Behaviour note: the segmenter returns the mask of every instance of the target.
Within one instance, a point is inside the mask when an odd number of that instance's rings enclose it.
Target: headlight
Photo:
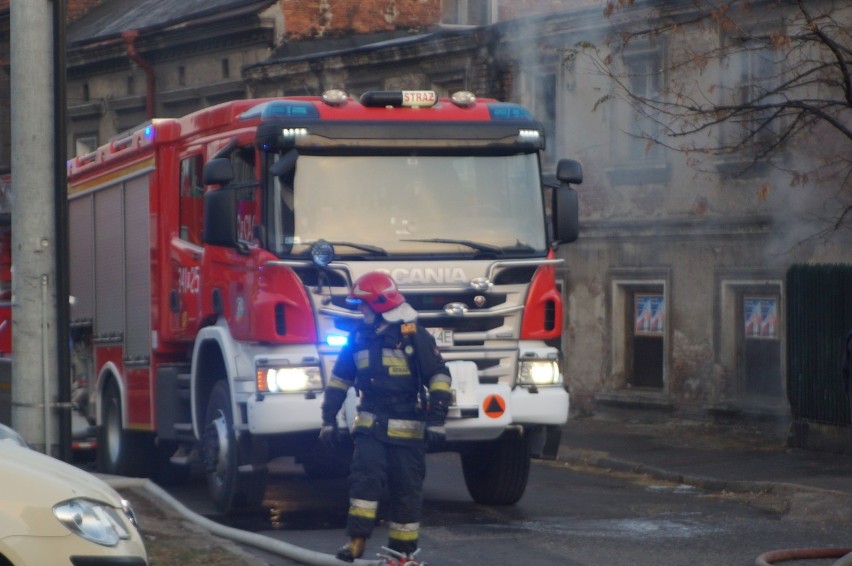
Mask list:
[[[285,367],[277,368],[273,367],[257,369],[257,388],[258,392],[275,393],[300,392],[312,390],[321,390],[323,386],[319,367],[313,366],[306,367]]]
[[[91,542],[105,546],[115,546],[121,539],[130,539],[130,534],[118,511],[109,506],[85,499],[75,499],[56,505],[53,509],[54,516],[67,528],[73,533]]]
[[[546,386],[553,385],[561,385],[562,381],[562,376],[557,362],[550,360],[536,360],[532,361],[521,361],[519,366],[518,385],[525,385]]]

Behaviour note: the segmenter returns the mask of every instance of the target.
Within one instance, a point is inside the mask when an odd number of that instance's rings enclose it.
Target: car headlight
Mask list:
[[[527,361],[521,361],[519,365],[518,381],[518,385],[535,386],[562,385],[562,376],[557,361],[549,360],[529,360]]]
[[[53,509],[54,516],[67,528],[73,533],[91,542],[105,546],[115,546],[122,539],[126,540],[130,538],[130,533],[118,511],[107,505],[85,499],[74,499],[56,505]]]
[[[268,393],[280,393],[301,392],[313,390],[319,390],[323,389],[320,367],[312,366],[305,367],[266,367],[257,369],[257,391]]]

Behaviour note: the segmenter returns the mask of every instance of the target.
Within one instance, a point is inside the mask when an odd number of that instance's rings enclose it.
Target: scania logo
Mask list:
[[[399,285],[422,284],[433,284],[466,283],[468,279],[461,267],[438,267],[434,268],[397,268],[383,271],[389,274]]]

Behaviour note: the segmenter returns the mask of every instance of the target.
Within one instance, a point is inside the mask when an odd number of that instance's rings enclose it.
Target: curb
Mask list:
[[[662,481],[688,485],[710,492],[728,492],[760,495],[765,494],[777,495],[788,499],[791,505],[786,514],[803,519],[835,520],[852,523],[852,494],[790,483],[766,481],[727,480],[691,475],[620,459],[590,451],[562,450],[558,459],[568,464],[587,466],[609,471],[649,476]]]

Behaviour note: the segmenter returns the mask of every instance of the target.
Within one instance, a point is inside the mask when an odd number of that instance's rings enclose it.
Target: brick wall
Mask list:
[[[104,0],[67,0],[66,7],[67,22],[73,22],[92,8],[102,2]]]
[[[348,35],[354,33],[366,33],[404,29],[419,29],[440,23],[441,13],[441,0],[278,0],[284,17],[287,38],[293,40],[314,37],[332,37]]]

